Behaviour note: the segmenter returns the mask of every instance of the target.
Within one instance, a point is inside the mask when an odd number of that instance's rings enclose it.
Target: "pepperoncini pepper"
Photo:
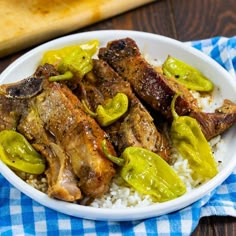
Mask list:
[[[216,163],[212,153],[211,148],[204,135],[201,130],[201,128],[197,121],[193,118],[188,116],[178,116],[174,108],[176,99],[179,95],[175,95],[172,101],[171,105],[171,109],[173,117],[173,120],[170,133],[173,144],[182,156],[183,158],[187,159],[191,169],[192,169],[192,178],[195,180],[200,180],[203,182],[215,176],[218,172]]]
[[[162,69],[164,73],[167,77],[174,77],[180,83],[184,85],[188,88],[194,90],[202,92],[209,92],[213,90],[213,83],[207,78],[199,71],[195,68],[180,60],[176,58],[169,56],[168,57],[162,66]]]
[[[57,69],[59,71],[60,75],[50,77],[48,81],[55,81],[66,80],[70,79],[75,75],[80,78],[81,78],[87,73],[92,70],[92,57],[98,48],[99,42],[98,40],[91,40],[86,43],[77,45],[67,46],[63,48],[56,50],[51,50],[44,53],[41,63],[42,64],[48,63],[54,65]]]
[[[160,157],[155,153],[143,148],[139,147],[129,147],[124,150],[120,157],[116,157],[110,154],[107,149],[105,140],[103,140],[102,147],[104,152],[108,159],[120,166],[121,166],[120,174],[123,179],[130,185],[139,192],[143,194],[147,194],[151,196],[155,202],[162,202],[170,200],[178,197],[182,195],[186,192],[186,187],[184,183],[170,166]]]
[[[98,105],[95,113],[90,110],[89,109],[86,105],[84,101],[83,100],[83,104],[85,108],[88,113],[89,114],[97,120],[100,125],[104,127],[107,126],[108,126],[118,120],[128,109],[128,102],[129,104],[128,97],[123,93],[117,93],[113,98],[108,100],[105,104],[106,105]]]
[[[0,132],[0,159],[7,165],[13,169],[33,174],[40,174],[44,172],[45,170],[45,160],[28,142],[25,138],[24,136],[17,132],[12,130],[5,130]]]

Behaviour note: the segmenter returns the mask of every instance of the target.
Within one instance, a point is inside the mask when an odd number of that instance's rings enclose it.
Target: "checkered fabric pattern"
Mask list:
[[[0,175],[0,235],[30,235],[88,235],[126,235],[130,236],[151,235],[190,235],[196,227],[201,217],[206,216],[215,215],[224,216],[228,215],[236,217],[236,168],[225,182],[215,190],[190,206],[177,212],[150,219],[140,221],[120,222],[107,222],[86,220],[74,217],[68,216],[47,208],[34,201],[16,189]],[[229,38],[221,37],[215,37],[215,38],[191,42],[186,43],[202,51],[214,59],[227,70],[228,70],[234,79],[236,79],[236,37]]]

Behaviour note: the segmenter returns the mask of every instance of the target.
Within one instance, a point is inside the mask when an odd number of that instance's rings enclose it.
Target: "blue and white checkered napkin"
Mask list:
[[[0,175],[0,235],[54,235],[114,235],[172,235],[190,235],[196,227],[201,217],[206,216],[215,215],[224,216],[228,215],[236,217],[236,168],[234,171],[224,183],[214,191],[192,205],[180,211],[155,218],[140,221],[124,222],[100,222],[82,219],[65,215],[45,207],[32,200],[16,189],[10,184]],[[236,79],[236,37],[228,38],[220,37],[210,39],[197,41],[187,43],[209,55],[230,72],[234,79]]]

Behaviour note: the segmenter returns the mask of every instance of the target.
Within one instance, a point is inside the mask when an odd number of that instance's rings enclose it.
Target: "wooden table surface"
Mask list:
[[[210,38],[216,36],[223,36],[230,37],[236,35],[236,0],[160,0],[149,4],[95,24],[76,31],[75,33],[94,30],[117,29],[137,30],[159,34],[183,41],[189,41]],[[221,236],[226,235],[236,235],[236,218],[230,217],[219,217],[214,216],[210,217],[206,217],[201,219],[198,226],[192,235],[199,235],[204,236],[217,235]],[[0,73],[12,62],[30,49],[25,50],[0,59]]]

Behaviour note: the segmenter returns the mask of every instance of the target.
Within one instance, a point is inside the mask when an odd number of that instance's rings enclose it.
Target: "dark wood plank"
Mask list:
[[[138,8],[128,12],[124,13],[112,18],[95,24],[82,29],[77,32],[86,31],[97,30],[104,29],[102,30],[112,29],[133,30],[149,32],[167,36],[169,37],[176,38],[175,30],[173,29],[172,18],[172,14],[170,14],[170,7],[167,0],[163,0],[161,1],[157,1]]]
[[[230,37],[236,35],[236,0],[175,0],[171,0],[173,8],[173,12],[175,21],[175,25],[177,34],[177,38],[182,41],[188,40],[194,40],[208,38],[216,36],[223,36]]]
[[[192,234],[192,236],[204,236],[202,235],[211,236],[221,236],[236,235],[236,219],[232,217],[224,217],[216,216],[212,216],[210,217],[205,217],[201,219],[198,226]]]

